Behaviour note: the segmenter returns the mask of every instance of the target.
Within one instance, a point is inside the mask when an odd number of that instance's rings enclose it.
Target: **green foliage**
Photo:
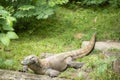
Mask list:
[[[94,6],[104,6],[109,5],[113,7],[120,7],[120,0],[70,0],[72,1],[76,1],[80,2],[81,5]]]
[[[64,4],[70,1],[68,0],[49,0],[49,2],[48,2],[50,6],[54,6],[58,4]]]
[[[4,35],[6,34],[1,34],[0,39],[2,43],[6,46],[8,46],[10,42],[10,38],[9,40],[8,36]]]
[[[13,60],[7,60],[3,63],[7,66],[11,66],[11,68],[14,62]]]
[[[15,64],[15,61],[12,59],[5,59],[7,60],[0,58],[0,66],[5,69],[12,69],[11,66],[12,68]]]
[[[18,37],[16,33],[14,32],[7,32],[7,34],[6,34],[9,39],[17,39]]]
[[[10,42],[10,39],[17,39],[18,37],[14,31],[13,33],[14,29],[13,26],[13,22],[17,20],[15,18],[11,16],[12,15],[1,6],[0,7],[0,33],[1,31],[0,36],[0,41],[6,46],[8,46]]]
[[[24,5],[18,8],[18,9],[23,11],[27,11],[31,9],[34,9],[35,7],[31,5]]]
[[[24,5],[18,8],[20,10],[16,11],[17,12],[13,15],[18,18],[30,17],[34,17],[34,16],[38,19],[44,19],[48,18],[48,16],[53,14],[54,12],[52,8],[48,6],[44,5],[38,6],[28,5]]]
[[[28,2],[25,1],[25,3],[17,1],[18,2],[22,4],[17,6],[19,7],[18,8],[15,13],[14,16],[18,18],[30,17],[34,17],[34,16],[38,19],[44,19],[49,18],[47,17],[53,14],[54,14],[54,7],[52,6],[55,6],[59,4],[63,4],[68,2],[68,0],[47,0],[49,1],[45,0],[28,0]]]
[[[0,0],[0,5],[3,5],[1,6],[0,7],[0,13],[2,16],[0,22],[1,20],[1,25],[5,27],[2,27],[4,31],[5,30],[12,31],[15,29],[11,26],[13,26],[13,20],[14,22],[16,17],[17,21],[17,28],[21,27],[21,25],[23,29],[24,28],[26,27],[27,24],[28,26],[27,22],[31,24],[30,25],[29,27],[32,27],[30,26],[34,24],[30,22],[32,21],[32,22],[34,21],[35,23],[36,19],[38,20],[43,19],[47,19],[50,15],[54,14],[54,9],[55,5],[60,4],[66,3],[69,1],[67,0],[48,0],[50,1],[44,0],[21,0],[23,1],[15,0]],[[0,40],[5,44],[3,45],[8,45],[6,46],[10,45],[8,44],[10,40],[7,39],[10,37],[5,37],[3,38],[7,40],[6,41]],[[16,38],[19,38],[14,35],[16,35],[15,33],[13,34]],[[4,10],[3,8],[4,6]],[[15,17],[12,17],[13,16]]]
[[[116,78],[119,78],[119,75],[117,75],[117,73],[116,74],[112,71],[112,66],[111,65],[113,61],[115,61],[118,58],[112,57],[112,58],[109,58],[104,60],[104,59],[102,60],[100,59],[98,61],[95,62],[97,63],[96,68],[93,72],[90,73],[93,78],[93,79],[98,80],[98,77],[100,80],[103,80],[104,79],[104,80],[109,80],[112,79],[112,80],[116,80]],[[115,76],[116,75],[116,76]]]
[[[36,19],[40,20],[38,19],[47,19],[49,16],[50,15],[54,14],[54,9],[55,8],[51,7],[53,4],[51,6],[44,0],[25,0],[21,1],[17,0],[2,0],[0,1],[0,5],[3,5],[1,6],[0,7],[0,29],[1,33],[0,36],[0,40],[4,45],[8,46],[10,42],[10,39],[17,39],[18,37],[14,31],[13,33],[14,29],[13,26],[13,22],[15,22],[17,17],[17,20],[18,18],[21,19],[21,18],[23,19],[23,23],[19,22],[20,20],[19,21],[18,19],[18,23],[22,24],[26,24],[25,19],[26,21],[26,18]],[[62,4],[67,2],[69,0],[64,0],[60,1],[62,0],[52,1],[52,0],[48,2],[51,4],[51,2],[55,4],[53,5],[60,4]],[[22,27],[18,25],[17,25],[17,27]],[[24,27],[26,27],[25,25]]]
[[[9,7],[13,6],[13,12],[14,10],[13,14],[16,18],[20,18],[31,17],[36,17],[38,19],[44,19],[48,18],[48,16],[53,14],[54,13],[54,9],[53,6],[51,6],[54,4],[54,6],[58,4],[68,3],[67,2],[69,1],[67,0],[48,0],[50,1],[44,0],[25,0],[21,1],[17,0],[14,1],[9,0],[1,2],[3,3],[3,6],[6,6],[5,3],[2,2],[6,2],[9,6]],[[52,2],[52,5],[51,4]]]
[[[98,5],[103,4],[108,0],[81,0],[82,2],[82,4],[91,5]]]
[[[120,0],[109,0],[109,4],[113,7],[120,7]]]
[[[83,62],[84,60],[86,64],[85,65],[82,69],[85,71],[90,71],[88,72],[91,79],[92,78],[94,80],[118,80],[118,78],[120,78],[118,74],[114,72],[113,73],[112,66],[112,62],[116,60],[117,59],[119,59],[117,57],[113,57],[104,59],[103,56],[103,55],[104,54],[100,53],[101,54],[91,55],[88,57],[82,59]],[[83,75],[85,73],[80,72],[80,75]],[[83,78],[83,76],[81,76],[79,77]]]

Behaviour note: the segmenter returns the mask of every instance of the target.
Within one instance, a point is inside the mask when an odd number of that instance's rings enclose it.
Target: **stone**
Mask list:
[[[70,80],[68,79],[60,78],[54,77],[56,78],[52,78],[48,76],[44,75],[40,75],[28,73],[24,73],[16,71],[4,70],[0,69],[0,80]]]
[[[119,73],[120,73],[120,58],[118,59],[117,60],[113,62],[113,68],[114,72]]]
[[[120,42],[107,41],[106,42],[100,41],[101,42],[97,42],[96,41],[95,46],[94,48],[98,50],[102,50],[103,52],[103,50],[114,49],[120,49]],[[80,46],[82,47],[86,47],[84,46],[88,45],[89,41],[83,41],[82,45]]]
[[[120,53],[119,52],[105,52],[103,53],[104,54],[105,58],[116,57],[117,59],[111,63],[112,64],[112,68],[114,72],[116,72],[116,73],[120,73]],[[117,57],[118,57],[118,58]]]

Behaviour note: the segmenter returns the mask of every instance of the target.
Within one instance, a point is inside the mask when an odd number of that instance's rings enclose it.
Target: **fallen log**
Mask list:
[[[94,48],[99,50],[103,50],[102,51],[104,50],[113,49],[120,49],[120,42],[116,42],[108,41],[104,42],[100,41],[102,42],[97,42],[95,43],[95,47]],[[83,41],[82,45],[80,46],[82,47],[86,47],[84,46],[88,45],[89,41]]]
[[[24,73],[16,71],[4,70],[0,69],[0,80],[67,80],[69,79],[60,78],[54,77],[56,78],[52,78],[48,76],[44,75],[39,75],[28,73]]]

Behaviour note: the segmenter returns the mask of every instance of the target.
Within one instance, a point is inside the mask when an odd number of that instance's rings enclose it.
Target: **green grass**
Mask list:
[[[56,13],[53,16],[46,20],[41,20],[36,22],[38,23],[33,22],[32,24],[34,24],[37,26],[32,26],[32,30],[31,27],[29,30],[21,31],[18,34],[20,38],[17,40],[13,40],[8,48],[12,50],[9,52],[0,52],[0,68],[5,69],[19,70],[21,67],[20,61],[26,56],[31,54],[40,55],[40,53],[46,52],[51,53],[57,53],[72,50],[80,48],[81,44],[82,41],[86,40],[90,40],[91,37],[94,32],[97,31],[97,41],[102,40],[115,40],[119,41],[120,39],[120,9],[106,8],[104,9],[100,8],[96,9],[84,8],[79,7],[76,9],[75,10],[73,9],[63,7],[59,7],[56,9]],[[74,36],[75,34],[79,34],[77,33],[81,33],[86,35],[80,39],[76,39]],[[96,51],[95,53],[99,53],[99,50],[98,52]]]

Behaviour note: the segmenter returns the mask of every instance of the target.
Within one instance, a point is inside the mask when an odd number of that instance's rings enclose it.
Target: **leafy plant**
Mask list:
[[[11,16],[12,15],[1,6],[0,7],[0,41],[6,46],[8,46],[10,42],[10,39],[18,39],[18,37],[16,33],[14,32],[13,23],[14,22],[17,20],[15,18]]]
[[[44,19],[48,18],[48,16],[53,14],[54,13],[53,8],[52,8],[47,5],[37,5],[37,1],[36,4],[32,5],[29,4],[25,5],[24,4],[18,8],[14,15],[16,18],[20,18],[31,17],[36,17],[36,19]]]
[[[82,5],[93,6],[93,5],[97,6],[104,5],[109,5],[113,7],[120,7],[120,0],[71,0],[69,1],[74,1],[78,2]]]
[[[54,14],[54,7],[59,4],[63,4],[68,2],[70,0],[34,0],[20,1],[22,2],[19,1],[17,0],[17,1],[13,3],[14,5],[18,4],[18,2],[20,3],[19,4],[19,5],[13,7],[17,7],[17,8],[14,13],[15,13],[14,16],[18,18],[30,17],[34,17],[34,16],[38,19],[45,19],[49,17],[47,16]]]
[[[70,1],[68,0],[49,0],[49,2],[48,2],[50,6],[54,6],[60,4],[64,4]]]
[[[21,0],[23,1],[15,0],[1,0],[0,3],[1,7],[0,5],[0,33],[1,31],[0,36],[0,41],[6,46],[8,46],[10,42],[10,39],[18,39],[18,37],[16,33],[14,32],[13,23],[14,22],[16,21],[16,18],[18,22],[16,23],[20,24],[19,23],[24,25],[25,23],[26,25],[26,21],[27,21],[31,23],[30,19],[31,21],[31,18],[33,22],[34,21],[37,19],[39,20],[40,19],[47,19],[50,15],[54,14],[54,7],[52,7],[58,4],[62,4],[68,2],[68,0],[49,0],[51,1],[43,0]],[[21,27],[22,26],[17,25],[17,27]],[[21,20],[22,18],[22,22]],[[26,27],[25,25],[24,27]]]
[[[82,0],[82,4],[91,5],[98,5],[103,4],[108,0]]]
[[[109,0],[109,4],[113,7],[120,7],[120,0]]]

